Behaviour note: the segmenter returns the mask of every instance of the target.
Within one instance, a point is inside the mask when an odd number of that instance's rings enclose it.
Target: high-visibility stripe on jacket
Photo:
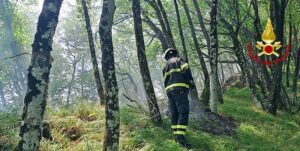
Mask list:
[[[189,67],[188,63],[185,63],[181,58],[177,57],[172,57],[174,58],[169,59],[165,66],[163,70],[164,84],[165,87],[167,92],[174,89],[179,88],[183,89],[188,90],[190,86],[190,81],[193,79]]]

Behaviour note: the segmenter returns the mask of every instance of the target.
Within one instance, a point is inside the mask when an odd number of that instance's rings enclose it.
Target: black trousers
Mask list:
[[[186,134],[188,122],[189,112],[189,108],[188,93],[186,90],[180,89],[176,89],[172,90],[167,93],[169,101],[169,105],[171,113],[171,127],[173,131],[173,132],[176,136],[181,136]]]

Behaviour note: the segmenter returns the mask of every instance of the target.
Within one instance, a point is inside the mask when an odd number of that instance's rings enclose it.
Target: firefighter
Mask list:
[[[181,146],[187,148],[191,148],[191,145],[186,142],[185,135],[187,130],[189,113],[189,106],[188,93],[190,89],[194,87],[192,75],[188,63],[186,63],[180,58],[177,50],[173,48],[168,48],[164,54],[164,59],[168,61],[163,69],[164,85],[168,96],[170,109],[171,113],[171,127],[175,136],[175,141]]]

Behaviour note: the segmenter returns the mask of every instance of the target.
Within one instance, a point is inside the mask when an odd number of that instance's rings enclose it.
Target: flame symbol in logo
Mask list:
[[[272,54],[276,56],[277,57],[279,57],[279,54],[276,52],[274,51],[280,49],[282,46],[280,41],[273,44],[272,43],[276,40],[276,36],[273,29],[272,23],[270,19],[268,19],[265,29],[261,37],[261,39],[264,41],[257,41],[257,43],[256,47],[260,50],[263,50],[257,55],[259,56],[266,54],[264,55],[272,55]]]

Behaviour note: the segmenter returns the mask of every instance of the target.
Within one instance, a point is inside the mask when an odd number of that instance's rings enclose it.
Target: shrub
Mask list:
[[[64,128],[62,129],[62,133],[71,140],[74,141],[81,137],[82,135],[82,131],[79,127],[73,126],[72,127]]]
[[[93,121],[97,119],[97,115],[96,113],[95,106],[91,105],[93,104],[84,103],[86,104],[82,103],[80,103],[76,105],[74,109],[76,113],[76,117],[80,119],[80,120],[87,121]]]

